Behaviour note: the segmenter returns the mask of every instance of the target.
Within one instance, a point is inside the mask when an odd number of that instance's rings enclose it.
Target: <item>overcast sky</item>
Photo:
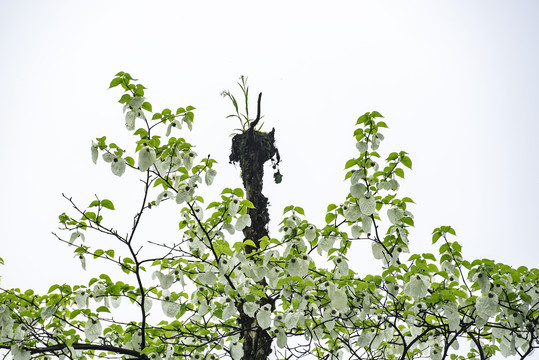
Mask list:
[[[292,203],[304,207],[310,220],[322,226],[326,205],[343,201],[349,186],[343,181],[345,161],[357,155],[352,134],[357,116],[375,109],[384,115],[389,126],[380,150],[383,155],[400,150],[408,151],[415,165],[401,186],[400,196],[411,196],[417,203],[411,208],[417,225],[410,238],[412,251],[438,252],[429,245],[432,228],[449,223],[456,229],[466,259],[489,258],[515,266],[537,267],[538,174],[539,95],[539,5],[534,1],[352,1],[348,2],[288,1],[151,1],[4,1],[0,2],[0,58],[1,160],[0,255],[7,263],[0,270],[3,287],[32,287],[45,290],[55,282],[80,282],[79,265],[69,249],[50,234],[58,228],[57,216],[71,207],[60,195],[64,192],[85,207],[95,195],[115,201],[119,221],[128,225],[134,210],[129,206],[141,186],[133,177],[116,178],[101,160],[96,167],[89,156],[91,140],[104,135],[133,150],[125,129],[118,89],[106,90],[115,72],[128,71],[149,89],[146,94],[155,110],[191,105],[197,107],[194,133],[185,135],[201,157],[210,154],[220,162],[214,193],[224,186],[240,186],[239,170],[227,163],[231,133],[239,124],[224,117],[233,111],[230,103],[219,95],[224,88],[238,92],[236,82],[241,74],[248,76],[252,92],[262,91],[266,131],[274,127],[282,162],[283,183],[277,186],[267,179],[264,192],[270,199],[273,237],[284,206]],[[87,277],[98,275],[99,267],[90,263]],[[151,235],[160,240],[161,225],[155,224]],[[172,222],[167,231],[175,227],[176,208],[170,207]],[[370,248],[360,245],[357,251],[370,257]]]

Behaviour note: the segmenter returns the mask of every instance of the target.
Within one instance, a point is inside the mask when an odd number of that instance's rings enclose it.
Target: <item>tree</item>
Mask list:
[[[57,235],[58,239],[73,247],[84,268],[88,259],[110,262],[129,277],[129,282],[114,279],[114,275],[101,274],[82,285],[53,284],[45,295],[40,295],[31,290],[0,289],[0,348],[17,360],[54,357],[74,359],[101,357],[135,359],[290,359],[303,357],[321,359],[410,359],[426,357],[433,359],[487,359],[498,353],[526,358],[539,346],[539,269],[515,268],[486,259],[465,261],[451,226],[441,226],[433,230],[432,243],[439,245],[438,254],[413,254],[407,257],[409,230],[414,226],[409,197],[398,197],[399,181],[413,164],[406,152],[392,152],[383,161],[377,150],[384,139],[381,130],[388,127],[376,110],[359,116],[355,133],[358,156],[346,161],[346,178],[350,183],[350,193],[340,204],[329,204],[324,224],[317,226],[307,221],[302,207],[286,206],[278,238],[268,234],[268,200],[262,193],[264,163],[272,159],[275,181],[280,182],[279,153],[274,144],[275,130],[266,133],[256,128],[261,118],[259,95],[256,120],[249,119],[247,79],[242,78],[240,84],[246,107],[243,115],[235,98],[229,91],[223,94],[231,100],[243,128],[233,137],[230,161],[239,163],[245,189],[224,188],[218,200],[206,204],[199,193],[203,182],[210,187],[216,174],[211,157],[198,160],[192,145],[184,139],[185,130],[194,124],[194,106],[152,113],[152,105],[143,97],[145,88],[127,73],[117,73],[109,87],[122,86],[126,128],[135,138],[134,155],[101,136],[90,147],[94,164],[101,154],[117,177],[130,170],[141,175],[142,187],[140,208],[136,211],[130,232],[120,232],[106,222],[107,212],[116,210],[112,200],[98,198],[85,209],[66,196],[74,210],[59,216],[60,224],[68,235]],[[178,204],[180,211],[178,240],[173,243],[150,241],[160,256],[145,256],[137,232],[146,214],[167,201]],[[381,274],[359,277],[346,256],[358,240],[372,242],[372,255],[381,262]],[[94,249],[86,238],[95,231],[114,239],[114,249]],[[127,321],[118,320],[118,311],[126,306],[130,317]]]

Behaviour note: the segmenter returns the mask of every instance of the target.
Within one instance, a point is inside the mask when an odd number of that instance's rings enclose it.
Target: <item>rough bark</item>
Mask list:
[[[257,120],[251,124],[249,129],[233,137],[230,162],[240,163],[241,175],[246,192],[246,198],[253,203],[254,208],[248,210],[251,220],[251,226],[243,230],[245,240],[252,240],[256,246],[246,246],[245,250],[247,255],[259,250],[260,239],[268,235],[267,226],[269,222],[268,199],[262,194],[264,167],[264,163],[273,158],[279,160],[279,155],[274,143],[274,129],[268,133],[256,131],[255,127],[260,117],[260,96],[259,98]],[[270,356],[272,339],[269,333],[258,325],[256,318],[251,317],[243,312],[242,306],[239,306],[242,332],[244,355],[243,360],[266,360]],[[271,302],[268,298],[262,298],[260,306]]]

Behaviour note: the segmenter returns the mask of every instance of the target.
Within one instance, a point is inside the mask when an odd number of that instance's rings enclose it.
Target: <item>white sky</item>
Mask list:
[[[219,161],[219,177],[214,192],[225,186],[240,186],[239,171],[227,163],[231,133],[239,124],[225,117],[233,108],[220,94],[224,88],[237,92],[236,80],[247,74],[253,95],[262,90],[266,131],[274,127],[282,161],[283,184],[276,185],[266,180],[265,193],[270,199],[274,231],[284,206],[292,203],[305,208],[309,219],[322,226],[326,205],[343,201],[349,185],[343,182],[345,161],[356,155],[352,134],[357,116],[375,109],[383,114],[390,128],[380,150],[383,155],[396,150],[409,151],[415,166],[401,186],[401,196],[411,196],[417,203],[412,209],[417,225],[411,236],[412,250],[437,253],[437,248],[429,247],[432,228],[449,223],[455,228],[467,259],[489,258],[516,266],[537,267],[538,172],[539,60],[539,5],[534,1],[354,1],[347,2],[287,1],[199,2],[167,1],[0,1],[0,106],[2,114],[0,197],[0,255],[7,263],[0,270],[3,286],[45,289],[56,282],[80,282],[80,267],[70,251],[50,234],[57,229],[57,215],[71,207],[60,195],[63,191],[85,207],[95,195],[115,201],[120,221],[128,225],[139,183],[116,178],[101,160],[97,167],[90,162],[90,140],[105,134],[130,150],[117,89],[106,91],[113,74],[121,70],[128,71],[147,87],[147,95],[155,110],[190,105],[197,106],[195,132],[184,136],[196,145],[200,156],[210,154]],[[161,241],[161,227],[156,223],[148,234]],[[99,274],[99,265],[90,264],[85,278]],[[176,228],[174,207],[167,208],[173,213],[169,227]],[[356,250],[370,258],[368,245]],[[355,268],[362,268],[360,256]]]

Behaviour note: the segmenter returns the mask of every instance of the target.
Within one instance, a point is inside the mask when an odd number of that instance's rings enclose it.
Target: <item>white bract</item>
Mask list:
[[[194,187],[193,187],[189,185],[184,186],[178,190],[178,192],[176,196],[176,203],[180,204],[184,202],[186,202],[190,200],[194,193]]]
[[[415,301],[423,297],[427,294],[430,283],[430,279],[425,275],[415,274],[410,278],[409,282],[405,284],[404,290],[405,294],[414,298]]]
[[[316,229],[313,224],[309,224],[305,230],[305,238],[309,241],[313,241],[316,237]]]
[[[125,172],[126,166],[125,161],[121,158],[114,155],[110,153],[104,153],[102,157],[105,162],[110,163],[111,163],[111,169],[113,174],[117,176],[121,176]]]
[[[235,228],[237,231],[241,231],[246,227],[251,226],[251,219],[249,215],[247,214],[243,214],[245,215],[241,215],[237,220]]]
[[[173,120],[168,126],[166,132],[166,133],[167,138],[170,134],[172,129],[173,128],[181,129],[181,122],[177,120]]]
[[[355,183],[357,184],[353,184],[350,188],[350,193],[351,193],[353,197],[358,198],[362,197],[364,194],[366,190],[366,186],[365,185],[360,183]]]
[[[259,306],[257,303],[248,301],[243,304],[243,311],[250,317],[254,317],[254,316],[256,312],[259,308]]]
[[[328,295],[331,300],[331,307],[338,311],[342,313],[347,311],[348,308],[347,301],[348,300],[346,292],[344,288],[339,288],[334,284],[330,284],[330,286],[328,289]]]
[[[205,182],[208,186],[212,185],[212,184],[217,173],[216,170],[212,169],[210,169],[206,171],[205,176]]]
[[[175,279],[175,276],[171,273],[166,275],[159,271],[155,271],[152,275],[152,279],[154,279],[157,277],[160,283],[160,286],[164,289],[169,289],[172,285]]]
[[[346,220],[351,221],[355,221],[359,218],[360,218],[362,214],[360,208],[357,206],[353,204],[343,205],[343,213]]]
[[[167,316],[170,317],[175,317],[181,309],[181,305],[173,301],[168,290],[164,291],[163,292],[163,297],[161,302],[162,308],[163,313]]]
[[[156,205],[159,205],[161,201],[168,199],[170,199],[174,197],[173,193],[171,191],[165,190],[160,193],[155,201]]]
[[[369,192],[358,198],[358,200],[359,206],[362,214],[366,215],[370,215],[373,214],[376,208],[376,200],[375,200],[373,195]]]
[[[140,171],[146,171],[152,166],[156,159],[156,154],[154,149],[148,146],[146,146],[139,150],[139,167]]]
[[[256,315],[256,318],[259,325],[262,329],[266,329],[270,327],[271,323],[271,305],[267,304],[260,308]]]
[[[125,125],[127,130],[131,131],[135,129],[135,127],[136,113],[133,111],[128,111],[125,116]]]
[[[91,342],[95,340],[100,336],[102,332],[102,328],[101,324],[99,320],[94,318],[90,318],[86,323],[85,327],[85,331],[86,337]]]
[[[98,148],[97,144],[93,141],[92,140],[91,152],[92,160],[95,165],[97,163],[98,155]]]
[[[236,197],[232,197],[229,203],[229,206],[228,211],[231,216],[234,217],[237,213],[239,209],[240,204],[240,200]]]
[[[366,142],[362,141],[358,142],[357,141],[356,146],[357,150],[362,153],[368,150],[368,146]]]
[[[476,301],[476,308],[478,316],[486,320],[495,315],[496,315],[500,308],[498,301],[498,296],[492,292],[487,293],[489,294],[478,297]]]
[[[83,240],[81,241],[85,241],[85,237],[84,234],[78,231],[76,231],[72,233],[70,237],[70,244],[71,244],[77,239],[80,237]]]
[[[308,275],[309,263],[308,257],[306,260],[304,257],[294,257],[289,260],[288,265],[288,271],[291,276],[298,276],[302,277]]]
[[[140,108],[145,101],[145,97],[139,96],[135,96],[130,100],[129,105],[132,108],[136,110],[136,109],[140,109]]]
[[[328,236],[323,236],[319,237],[319,241],[318,245],[317,250],[321,256],[322,252],[326,252],[332,248],[335,242],[336,238],[333,234]]]
[[[404,217],[404,212],[402,209],[398,208],[392,208],[387,210],[387,214],[389,221],[393,224],[397,224],[402,217]]]
[[[182,153],[182,159],[186,170],[190,170],[192,168],[194,159],[196,157],[196,153],[192,151],[190,151],[186,153]]]
[[[243,358],[244,353],[242,344],[240,343],[236,340],[237,341],[232,341],[230,348],[230,353],[233,359],[235,360],[239,360]]]

